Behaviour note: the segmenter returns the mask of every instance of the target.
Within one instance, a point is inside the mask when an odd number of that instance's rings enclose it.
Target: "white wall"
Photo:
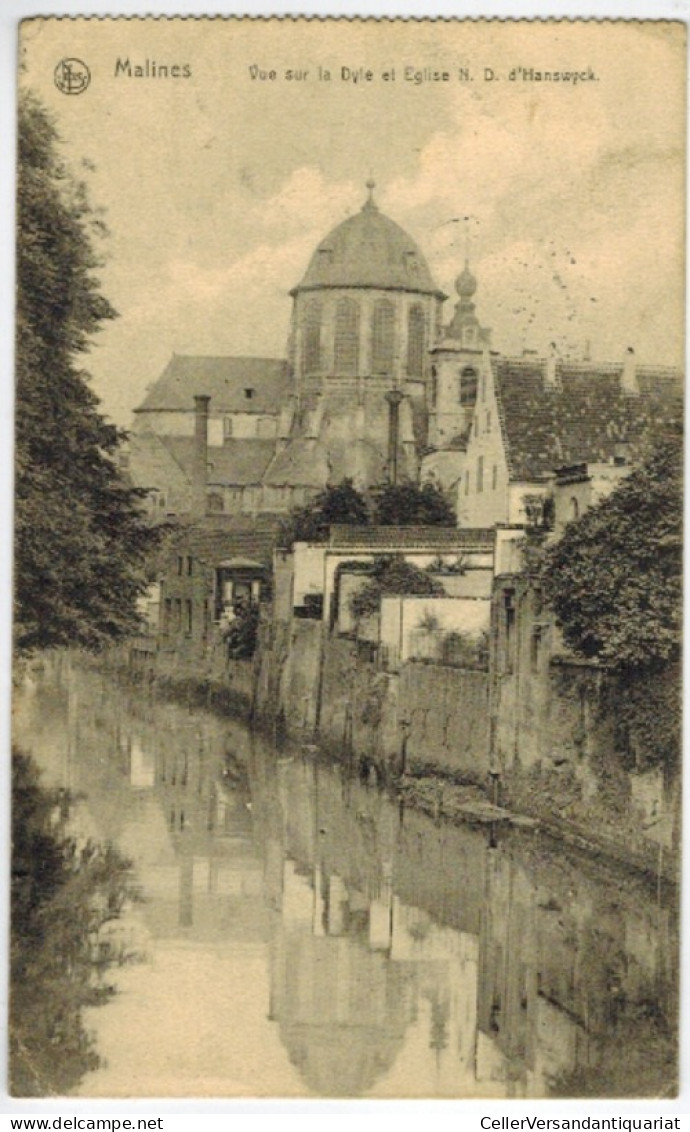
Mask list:
[[[413,636],[427,617],[435,617],[441,633],[457,632],[476,637],[490,628],[490,598],[464,598],[405,596],[386,596],[382,598],[381,613],[381,643],[396,652],[402,663],[413,655]]]
[[[302,542],[296,542],[293,548],[294,574],[294,606],[303,606],[305,594],[324,594],[324,563],[326,551],[326,546],[313,545]]]

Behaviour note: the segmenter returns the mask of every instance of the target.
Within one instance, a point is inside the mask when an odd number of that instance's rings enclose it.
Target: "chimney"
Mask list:
[[[404,397],[403,393],[398,389],[392,389],[385,394],[389,407],[388,461],[388,480],[391,485],[396,485],[398,481],[398,455],[399,433],[399,407]]]
[[[633,347],[628,347],[625,354],[621,376],[621,387],[622,391],[628,394],[633,395],[639,394],[639,387],[636,375],[636,366],[635,351]]]
[[[208,446],[208,427],[210,396],[206,395],[198,395],[194,397],[195,409],[195,421],[192,484],[192,514],[194,518],[203,518],[206,513]]]
[[[560,380],[557,371],[558,353],[556,345],[553,341],[550,345],[549,352],[546,361],[544,377],[545,385],[549,388],[559,388],[560,384]]]

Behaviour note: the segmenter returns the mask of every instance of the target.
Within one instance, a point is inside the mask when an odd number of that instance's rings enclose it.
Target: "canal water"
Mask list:
[[[30,673],[18,697],[14,741],[34,754],[48,783],[67,787],[77,798],[73,819],[80,835],[115,844],[134,862],[143,900],[128,910],[119,929],[140,960],[116,970],[116,997],[87,1015],[103,1062],[79,1087],[83,1096],[543,1097],[553,1095],[673,1095],[674,1089],[677,972],[675,907],[655,887],[565,853],[536,835],[438,823],[320,760],[312,749],[275,746],[242,723],[163,698],[62,658]]]

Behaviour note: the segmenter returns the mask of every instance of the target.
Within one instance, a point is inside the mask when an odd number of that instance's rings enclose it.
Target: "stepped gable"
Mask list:
[[[146,397],[135,413],[158,411],[181,411],[189,413],[195,395],[209,395],[214,414],[226,412],[267,413],[277,414],[289,392],[289,368],[285,359],[245,357],[181,355],[173,354],[161,377],[153,384]]]
[[[275,453],[275,440],[251,438],[245,439],[229,438],[219,447],[208,447],[208,486],[221,486],[225,485],[252,486],[261,484],[263,475]],[[160,438],[161,442],[191,481],[193,475],[195,442],[193,437],[167,436]]]
[[[635,374],[640,393],[630,394],[621,389],[622,366],[561,362],[556,366],[556,383],[552,386],[545,384],[545,363],[539,358],[516,359],[494,358],[492,362],[499,414],[511,480],[530,482],[548,477],[556,466],[578,462],[608,462],[614,457],[617,445],[625,441],[633,458],[641,454],[647,441],[655,434],[683,422],[682,379],[678,371],[663,367],[638,367]]]

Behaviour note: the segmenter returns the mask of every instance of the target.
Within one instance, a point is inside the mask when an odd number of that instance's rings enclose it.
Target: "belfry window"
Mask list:
[[[359,352],[359,305],[355,300],[348,298],[341,298],[337,304],[336,313],[334,356],[334,367],[336,376],[353,376],[357,375]]]
[[[477,371],[472,367],[465,367],[461,370],[460,377],[460,386],[459,395],[460,404],[464,406],[471,406],[475,404],[477,397],[477,392],[478,380]]]
[[[321,302],[313,301],[307,304],[305,311],[303,346],[302,352],[303,372],[308,375],[319,373],[321,368],[321,325],[322,315]]]
[[[407,370],[410,377],[419,377],[423,376],[425,343],[425,322],[423,308],[418,304],[410,308],[408,318]]]
[[[387,300],[380,300],[374,305],[372,324],[372,373],[377,376],[392,375],[393,368],[395,325],[395,314],[393,304]]]

